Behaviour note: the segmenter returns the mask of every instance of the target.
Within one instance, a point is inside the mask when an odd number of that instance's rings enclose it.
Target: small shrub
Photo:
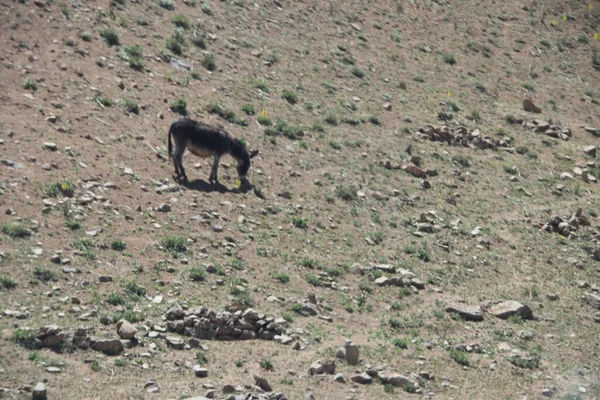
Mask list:
[[[381,123],[379,117],[375,116],[369,116],[368,121],[369,119],[369,122],[375,125],[380,125]]]
[[[350,71],[354,76],[361,79],[365,77],[365,72],[361,68],[357,66],[353,66]]]
[[[197,364],[202,365],[203,365],[207,364],[209,360],[205,352],[203,351],[200,351],[196,352],[196,360]]]
[[[295,217],[292,218],[292,224],[296,227],[302,229],[307,229],[308,227],[308,223],[307,219],[300,217],[295,216]]]
[[[170,38],[165,41],[165,45],[167,49],[168,49],[173,53],[177,55],[181,55],[183,52],[183,47],[181,43],[177,40],[174,38]]]
[[[384,236],[382,232],[369,232],[367,235],[367,236],[374,244],[378,245],[382,243],[384,239]]]
[[[201,79],[201,77],[200,73],[196,71],[192,71],[191,73],[190,71],[190,76],[192,79],[199,80]]]
[[[281,119],[278,119],[274,127],[265,129],[265,135],[270,136],[277,136],[282,135],[292,140],[298,139],[304,136],[304,129],[301,127],[293,124],[289,124]]]
[[[122,251],[126,249],[126,243],[124,242],[120,239],[114,239],[111,243],[111,249],[117,251]]]
[[[203,2],[200,7],[202,11],[203,12],[208,15],[212,15],[213,13],[212,9],[208,3],[207,2]]]
[[[392,341],[392,344],[396,347],[402,349],[407,349],[410,342],[408,339],[402,338],[397,338]]]
[[[268,93],[270,92],[270,88],[269,86],[264,79],[257,79],[253,81],[253,86],[258,89],[266,93]]]
[[[107,303],[112,305],[115,306],[120,305],[124,305],[125,301],[120,293],[112,292],[108,297],[106,301]]]
[[[447,64],[452,65],[456,64],[456,61],[454,55],[450,53],[448,53],[443,55],[443,61]]]
[[[334,115],[332,114],[330,114],[325,117],[324,121],[328,124],[333,126],[337,126],[339,122],[338,123],[338,118]]]
[[[178,99],[170,103],[170,109],[174,112],[178,114],[183,116],[187,116],[188,115],[187,106],[187,102],[183,99]]]
[[[214,55],[210,53],[206,54],[202,62],[202,66],[208,70],[211,71],[215,71],[217,67],[217,61]]]
[[[132,309],[126,309],[126,310],[115,313],[112,318],[113,323],[117,323],[118,321],[122,319],[126,320],[131,323],[135,323],[144,321],[146,319],[146,315],[144,313],[131,310]]]
[[[29,78],[28,78],[24,80],[22,86],[24,89],[29,90],[36,91],[38,88],[36,83],[33,79]]]
[[[168,251],[179,253],[183,253],[187,252],[187,239],[183,237],[169,236],[164,238],[161,242],[162,246]]]
[[[105,39],[106,43],[110,46],[115,46],[120,45],[120,41],[118,33],[115,29],[111,28],[105,28],[100,31],[100,36]]]
[[[232,123],[237,123],[238,119],[234,111],[227,108],[219,104],[209,103],[206,107],[208,112],[212,114],[216,114],[220,117]]]
[[[297,97],[296,93],[290,90],[284,90],[282,96],[282,98],[291,104],[296,104],[297,102]]]
[[[80,33],[80,37],[83,41],[90,42],[92,40],[92,36],[90,32],[84,31]]]
[[[206,49],[206,43],[204,38],[200,36],[193,36],[190,40],[192,44],[201,49]]]
[[[134,114],[139,114],[140,108],[138,104],[132,100],[130,99],[124,99],[123,104],[126,110],[131,113]]]
[[[0,289],[4,288],[5,289],[9,290],[14,288],[16,287],[16,283],[13,279],[6,277],[0,277]]]
[[[455,361],[461,365],[465,366],[469,366],[470,362],[469,361],[468,353],[461,351],[452,348],[449,352],[450,357]]]
[[[102,97],[96,97],[95,99],[101,106],[106,107],[110,107],[113,105],[113,101],[111,98],[100,96]]]
[[[136,283],[132,281],[128,281],[130,282],[127,282],[124,289],[126,294],[133,300],[136,301],[138,300],[140,296],[142,296],[146,293],[146,289]]]
[[[336,187],[335,192],[336,195],[343,200],[348,202],[357,200],[358,199],[357,188],[353,185],[341,185]]]
[[[172,23],[177,27],[185,29],[188,29],[190,26],[190,22],[188,18],[185,15],[181,14],[176,14],[172,19]]]
[[[305,278],[308,283],[313,286],[318,287],[322,286],[322,283],[318,277],[318,276],[308,273],[306,275],[305,273]]]
[[[9,224],[3,224],[1,227],[1,232],[13,238],[25,238],[30,236],[31,232],[21,224],[17,223],[13,223]]]
[[[190,279],[195,282],[202,282],[206,280],[206,273],[205,269],[201,267],[195,266],[194,268],[193,266],[190,272]]]
[[[11,340],[16,343],[30,350],[35,349],[39,347],[36,338],[36,331],[34,330],[22,329],[18,328],[11,336]]]
[[[260,367],[268,371],[273,371],[274,369],[273,363],[268,359],[262,359],[260,362]]]
[[[270,126],[272,125],[272,121],[270,118],[262,116],[260,116],[257,117],[257,121],[260,125],[265,126]]]
[[[56,274],[52,271],[38,267],[34,270],[34,277],[40,281],[43,282],[58,281]]]
[[[247,114],[248,115],[254,115],[256,111],[253,105],[251,104],[243,104],[241,108],[243,112]]]
[[[90,368],[95,372],[99,372],[101,369],[100,365],[98,360],[93,360],[90,365]]]
[[[136,70],[142,70],[144,66],[143,53],[142,48],[138,45],[131,46],[124,46],[119,53],[119,56],[128,63],[130,67]]]
[[[159,0],[159,5],[163,8],[167,9],[168,10],[173,10],[175,9],[175,5],[173,0]]]
[[[280,272],[276,274],[275,273],[274,278],[277,280],[282,283],[288,283],[290,282],[290,278],[289,275],[285,273]]]
[[[524,357],[517,355],[512,356],[508,359],[512,364],[520,368],[531,369],[535,369],[539,367],[540,359],[538,355]]]

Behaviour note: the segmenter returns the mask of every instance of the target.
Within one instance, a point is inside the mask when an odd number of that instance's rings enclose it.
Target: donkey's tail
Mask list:
[[[172,140],[171,138],[174,124],[171,124],[168,134],[168,150],[169,158],[172,158]]]

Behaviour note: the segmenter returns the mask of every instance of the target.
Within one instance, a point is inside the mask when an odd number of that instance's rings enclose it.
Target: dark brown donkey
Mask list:
[[[169,156],[172,157],[177,178],[183,178],[184,182],[188,181],[185,171],[182,164],[182,159],[186,148],[189,148],[191,153],[202,158],[214,157],[213,165],[209,179],[210,183],[218,182],[218,170],[220,158],[226,154],[230,154],[237,162],[237,173],[242,184],[249,186],[247,176],[250,166],[250,159],[254,157],[258,154],[258,150],[248,152],[244,144],[222,129],[187,118],[181,118],[176,120],[171,124],[168,135],[168,148]],[[175,143],[175,148],[174,153],[172,150],[171,136]]]

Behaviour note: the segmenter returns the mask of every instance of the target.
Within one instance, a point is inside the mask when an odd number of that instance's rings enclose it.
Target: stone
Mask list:
[[[196,377],[200,378],[204,378],[208,377],[208,370],[205,368],[203,368],[199,365],[195,365],[191,368],[194,372]]]
[[[525,99],[523,102],[523,109],[528,112],[537,113],[541,113],[542,111],[541,109],[534,104],[532,100],[528,99]]]
[[[382,106],[385,110],[390,111],[392,110],[392,106],[391,103],[387,102],[383,104],[382,105]]]
[[[116,339],[108,339],[106,340],[102,340],[94,341],[91,347],[93,350],[102,352],[109,355],[113,355],[120,354],[124,349],[123,344],[120,340]]]
[[[132,324],[128,321],[124,319],[122,319],[117,322],[116,326],[118,335],[123,339],[130,340],[134,338],[136,333],[137,333],[137,328]]]
[[[334,380],[336,382],[342,383],[346,383],[346,381],[345,376],[341,373],[339,373],[335,375]]]
[[[368,374],[364,372],[363,373],[354,375],[351,378],[352,381],[361,385],[370,384],[373,382],[373,378]]]
[[[51,151],[55,151],[57,150],[57,146],[56,143],[52,142],[44,142],[44,148]]]
[[[181,305],[177,303],[171,307],[166,313],[165,315],[168,321],[169,320],[174,320],[183,319],[184,315],[184,311]]]
[[[230,394],[235,392],[236,390],[234,386],[229,384],[225,384],[227,385],[224,385],[222,390],[223,394]]]
[[[585,292],[584,297],[585,301],[592,307],[598,309],[600,309],[600,296],[594,293],[589,292]]]
[[[309,369],[309,374],[311,375],[328,374],[333,374],[335,373],[336,365],[334,360],[327,360],[322,363],[318,362],[312,363]]]
[[[268,382],[265,378],[257,375],[254,375],[254,379],[257,386],[266,392],[271,392],[272,390],[272,388]]]
[[[53,325],[48,325],[39,329],[36,335],[36,339],[41,343],[42,347],[56,347],[61,345],[65,339],[65,335],[60,327]]]
[[[447,312],[452,312],[457,314],[464,319],[470,321],[483,321],[484,319],[482,311],[480,306],[472,306],[452,303],[447,306],[446,309]]]
[[[155,381],[148,381],[144,386],[144,387],[148,393],[156,393],[160,392],[160,385]]]
[[[533,319],[533,314],[531,310],[528,306],[515,301],[506,301],[493,306],[487,311],[497,317],[501,319],[506,319],[514,315],[519,316],[524,319]]]
[[[404,376],[397,374],[392,374],[386,375],[388,374],[384,375],[380,375],[380,378],[383,384],[387,384],[391,385],[395,387],[402,387],[408,383],[413,383],[410,379]]]
[[[345,356],[346,362],[350,365],[357,365],[359,362],[359,348],[356,344],[348,343],[345,347]]]
[[[401,169],[415,177],[425,177],[426,175],[426,171],[412,163],[407,163],[402,165]]]
[[[54,374],[62,372],[62,370],[60,368],[56,367],[48,367],[47,369],[46,367],[46,372],[50,373],[54,373]]]
[[[535,337],[535,333],[531,331],[525,330],[520,330],[518,333],[518,337],[523,340],[533,340]]]
[[[185,344],[184,340],[178,337],[174,336],[167,336],[166,339],[167,344],[171,347],[177,350],[183,350],[185,346]]]
[[[46,400],[47,398],[47,392],[46,385],[42,382],[38,382],[34,388],[32,392],[32,400]]]
[[[276,335],[274,338],[274,340],[282,344],[288,344],[292,342],[293,340],[290,336],[283,334],[281,335]]]
[[[583,151],[589,156],[593,158],[595,158],[597,154],[597,147],[593,145],[589,146],[584,147]]]

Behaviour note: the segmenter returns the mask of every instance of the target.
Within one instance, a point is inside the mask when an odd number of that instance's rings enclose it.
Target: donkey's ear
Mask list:
[[[250,158],[254,158],[257,154],[258,156],[259,150],[254,150],[250,152],[249,156]]]

